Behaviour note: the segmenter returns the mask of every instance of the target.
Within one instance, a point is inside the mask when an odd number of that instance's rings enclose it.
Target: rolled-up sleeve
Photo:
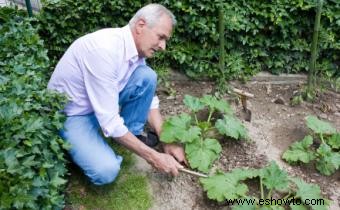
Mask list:
[[[158,96],[154,96],[152,101],[151,104],[150,109],[158,109],[159,107],[159,100]]]
[[[120,137],[128,132],[128,128],[124,124],[124,120],[119,114],[119,90],[117,78],[117,69],[119,68],[119,64],[114,61],[118,60],[113,53],[106,49],[96,49],[84,54],[82,63],[84,64],[83,76],[86,90],[87,90],[88,97],[93,108],[95,114],[105,136],[108,137]]]

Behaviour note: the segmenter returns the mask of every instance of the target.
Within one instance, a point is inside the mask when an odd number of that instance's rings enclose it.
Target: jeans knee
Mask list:
[[[142,66],[137,68],[137,71],[141,71],[139,73],[139,77],[142,81],[144,87],[150,87],[155,88],[157,84],[157,75],[155,71],[149,67],[147,66]]]
[[[117,177],[119,173],[120,169],[120,163],[110,163],[112,164],[106,163],[102,163],[101,165],[97,166],[93,174],[91,181],[96,185],[102,185],[112,183]]]

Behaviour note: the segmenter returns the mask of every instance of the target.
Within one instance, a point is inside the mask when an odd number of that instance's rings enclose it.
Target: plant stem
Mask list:
[[[194,113],[194,116],[197,127],[199,124],[196,113]]]
[[[323,137],[322,133],[318,134],[320,135],[320,138],[323,144],[326,144],[323,138]]]
[[[225,36],[224,38],[225,28],[224,14],[223,7],[223,1],[220,1],[218,6],[219,28],[219,66],[220,71],[222,75],[222,78],[225,79],[225,74],[224,76],[225,70]]]
[[[270,198],[272,194],[272,189],[270,189],[269,194],[268,192],[267,198]]]
[[[207,120],[208,123],[210,123],[211,118],[214,111],[213,107],[210,111],[209,116]]]
[[[264,195],[263,188],[262,178],[260,176],[260,187],[261,195],[261,199],[264,199]]]
[[[289,198],[291,195],[291,193],[289,193],[283,198],[284,200]]]
[[[315,91],[316,81],[316,68],[315,70],[316,65],[317,53],[318,37],[319,33],[320,23],[322,8],[323,0],[317,0],[317,6],[315,20],[313,35],[313,37],[311,49],[311,57],[310,61],[308,78],[307,87],[307,93],[312,93]]]
[[[200,146],[202,147],[204,142],[204,138],[200,138]]]

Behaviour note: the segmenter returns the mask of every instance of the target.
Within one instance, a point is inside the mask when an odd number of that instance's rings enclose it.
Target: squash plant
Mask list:
[[[208,172],[214,161],[218,158],[222,149],[218,140],[216,139],[217,135],[222,135],[230,137],[234,139],[247,139],[247,133],[246,129],[238,119],[233,116],[233,112],[230,106],[226,101],[217,99],[216,97],[209,95],[205,95],[201,98],[193,97],[195,96],[185,95],[183,102],[188,107],[191,112],[190,114],[184,113],[169,118],[164,122],[161,136],[161,141],[167,143],[183,143],[185,146],[185,152],[191,167],[203,172]],[[208,115],[207,119],[202,120],[198,118],[198,113],[208,109]],[[213,117],[218,111],[222,117],[217,119]]]
[[[330,175],[339,169],[340,163],[340,155],[339,151],[340,147],[340,134],[332,125],[327,122],[320,120],[314,116],[309,116],[306,118],[307,126],[312,130],[312,134],[305,136],[303,140],[293,143],[289,148],[281,157],[289,163],[299,163],[297,162],[308,163],[314,160],[316,161],[316,167],[320,173],[326,175]],[[313,146],[313,143],[318,143],[319,146],[316,150]]]
[[[201,178],[200,180],[205,191],[207,191],[208,198],[221,202],[224,201],[229,205],[234,205],[232,209],[235,210],[253,210],[257,209],[264,210],[285,210],[284,206],[290,206],[291,209],[296,210],[294,209],[306,210],[308,206],[304,206],[305,201],[309,201],[312,199],[319,201],[319,205],[310,205],[309,208],[317,210],[324,210],[328,209],[329,201],[322,198],[319,186],[312,184],[305,183],[303,180],[289,177],[285,171],[281,170],[275,162],[271,162],[270,165],[261,169],[243,169],[237,168],[228,173],[218,172],[214,175],[207,178]],[[250,195],[248,192],[248,186],[244,181],[252,179],[258,179],[257,186],[259,191],[258,195],[253,193]]]

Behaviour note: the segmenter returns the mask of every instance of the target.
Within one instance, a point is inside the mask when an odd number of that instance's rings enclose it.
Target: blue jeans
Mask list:
[[[120,170],[120,166],[122,161],[122,157],[116,154],[103,138],[101,134],[101,128],[93,112],[91,114],[79,116],[68,116],[64,125],[64,129],[60,131],[60,134],[63,139],[70,143],[72,147],[69,152],[73,161],[83,170],[85,174],[94,184],[99,185],[107,184],[114,181]],[[157,76],[153,70],[147,66],[138,66],[131,76],[127,84],[119,95],[119,104],[121,109],[120,114],[123,118],[126,126],[133,134],[138,135],[142,132],[147,119],[151,103],[156,90]]]

